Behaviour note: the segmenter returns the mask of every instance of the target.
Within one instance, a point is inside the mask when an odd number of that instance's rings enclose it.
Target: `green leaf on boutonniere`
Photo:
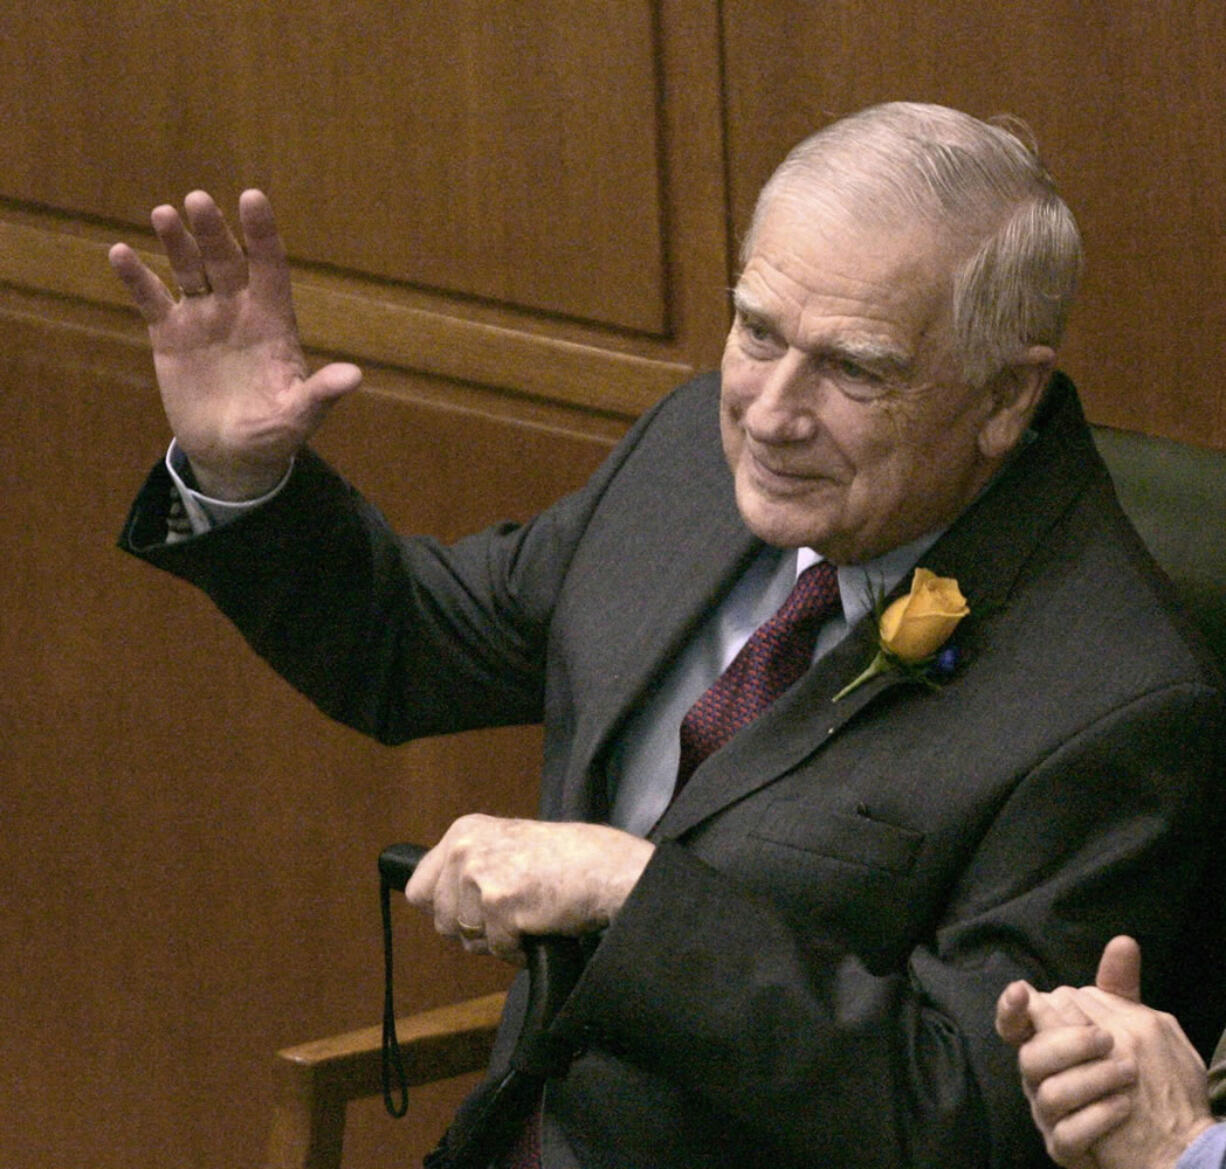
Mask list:
[[[896,672],[934,688],[933,672],[948,674],[957,666],[957,647],[943,647],[960,621],[971,612],[954,579],[937,577],[929,569],[915,568],[910,594],[894,601],[877,616],[877,652],[867,668],[833,697],[836,702],[870,679],[887,671]]]

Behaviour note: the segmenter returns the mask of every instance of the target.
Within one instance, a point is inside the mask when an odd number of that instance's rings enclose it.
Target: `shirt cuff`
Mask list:
[[[200,535],[231,522],[273,499],[284,487],[293,471],[293,460],[281,481],[270,491],[255,499],[239,501],[218,500],[204,495],[190,485],[191,472],[187,457],[173,438],[165,458],[165,465],[178,493],[193,534]]]
[[[1176,1169],[1222,1169],[1226,1164],[1226,1123],[1219,1123],[1206,1131],[1183,1152],[1176,1165]]]

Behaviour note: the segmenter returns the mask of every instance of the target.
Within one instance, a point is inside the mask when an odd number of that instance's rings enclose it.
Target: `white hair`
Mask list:
[[[766,206],[783,185],[800,184],[818,213],[824,210],[851,217],[855,222],[897,229],[923,222],[957,249],[951,294],[954,343],[967,383],[983,387],[1032,345],[1059,345],[1082,266],[1081,239],[1073,217],[1034,148],[1019,135],[1020,123],[988,123],[943,106],[896,102],[874,106],[829,125],[795,146],[761,191],[743,247],[743,258],[749,255]]]

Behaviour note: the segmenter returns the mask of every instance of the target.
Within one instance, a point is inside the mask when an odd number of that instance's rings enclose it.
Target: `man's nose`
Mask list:
[[[790,350],[777,361],[759,384],[744,413],[744,425],[751,437],[762,442],[794,442],[807,440],[815,434],[819,425],[817,414],[819,387],[817,378],[805,354],[795,350]]]

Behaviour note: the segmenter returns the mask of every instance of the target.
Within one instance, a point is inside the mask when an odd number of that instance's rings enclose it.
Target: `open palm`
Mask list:
[[[191,192],[184,201],[185,221],[171,205],[154,208],[151,219],[181,293],[178,299],[126,243],[111,248],[110,261],[148,325],[158,382],[168,420],[205,493],[223,499],[253,498],[274,487],[292,457],[316,429],[331,403],[360,384],[360,370],[346,363],[330,364],[309,376],[295,321],[287,262],[269,202],[263,192],[248,190],[239,199],[239,221],[245,247],[240,246],[213,199],[204,191]]]

